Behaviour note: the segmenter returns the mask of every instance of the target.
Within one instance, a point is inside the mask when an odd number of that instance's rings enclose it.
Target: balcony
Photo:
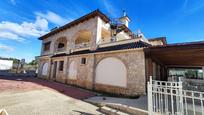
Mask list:
[[[63,48],[59,48],[58,47],[57,52],[64,52],[65,50],[64,46]]]
[[[82,42],[84,43],[76,44],[75,45],[75,49],[80,49],[83,48],[81,49],[86,48],[90,47],[90,42]]]

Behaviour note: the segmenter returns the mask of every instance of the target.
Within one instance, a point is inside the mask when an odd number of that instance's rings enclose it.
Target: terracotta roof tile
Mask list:
[[[120,50],[133,49],[147,47],[151,46],[151,45],[141,41],[137,41],[137,42],[128,43],[124,44],[111,46],[99,48],[98,49],[94,51],[88,50],[79,51],[68,54],[63,53],[61,54],[57,54],[51,57],[59,57],[64,56],[75,55],[86,54],[93,53],[102,52],[115,51]]]

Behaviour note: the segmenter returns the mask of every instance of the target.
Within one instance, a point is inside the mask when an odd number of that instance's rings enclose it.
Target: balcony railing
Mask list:
[[[61,48],[59,48],[58,47],[57,52],[61,52],[65,51],[65,47]]]
[[[88,47],[90,46],[90,42],[82,42],[84,43],[76,44],[75,45],[75,49],[83,48]]]

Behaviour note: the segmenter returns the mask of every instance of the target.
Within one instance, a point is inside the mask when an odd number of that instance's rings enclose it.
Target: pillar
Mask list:
[[[203,80],[204,78],[204,66],[202,67],[203,75]]]
[[[96,50],[98,44],[100,43],[101,35],[102,21],[100,17],[97,17],[96,20],[97,23],[95,29],[92,30],[92,35],[91,42],[90,46],[91,44],[91,48],[89,49],[94,50]]]

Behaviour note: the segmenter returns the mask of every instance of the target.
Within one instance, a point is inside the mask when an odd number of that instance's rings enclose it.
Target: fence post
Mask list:
[[[152,100],[152,76],[150,76],[150,79],[148,83],[148,109],[149,115],[152,115],[153,113]]]
[[[184,115],[184,111],[183,100],[183,90],[181,77],[179,77],[179,91],[180,103],[180,107],[181,115]]]

